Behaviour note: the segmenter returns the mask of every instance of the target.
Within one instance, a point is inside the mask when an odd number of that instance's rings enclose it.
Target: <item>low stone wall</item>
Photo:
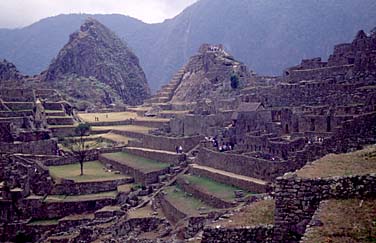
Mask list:
[[[79,163],[79,158],[76,156],[66,155],[68,156],[63,156],[56,158],[44,160],[43,163],[46,166],[58,166],[72,164]],[[119,152],[123,151],[124,147],[115,147],[111,148],[104,148],[96,149],[91,153],[89,153],[85,159],[85,161],[93,161],[98,160],[99,156],[99,154],[104,153],[112,153]]]
[[[130,125],[132,124],[131,120],[127,119],[129,120],[115,121],[105,121],[93,122],[88,123],[93,126],[115,126],[126,125]]]
[[[32,110],[34,106],[34,103],[32,102],[6,102],[5,105],[9,108],[14,111],[27,110]]]
[[[148,135],[144,135],[142,138],[142,142],[136,141],[131,141],[129,142],[129,146],[141,147],[167,151],[176,152],[176,147],[178,146],[182,146],[184,152],[188,152],[189,151],[198,145],[204,138],[203,136],[180,137],[170,137],[160,136]]]
[[[126,221],[116,225],[113,230],[116,233],[112,234],[118,237],[130,235],[128,234],[135,231],[135,230],[141,232],[149,232],[157,229],[160,225],[164,223],[164,219],[156,217],[147,217],[143,218],[135,218],[127,219]]]
[[[33,115],[33,111],[31,110],[22,110],[18,111],[0,111],[0,117],[16,117],[31,116]]]
[[[179,164],[180,162],[185,160],[185,154],[176,154],[178,153],[173,154],[156,151],[138,150],[137,149],[125,148],[124,151],[128,153],[146,158],[162,162],[175,164]]]
[[[63,127],[50,127],[49,129],[51,130],[54,137],[64,138],[65,137],[71,137],[76,135],[75,132],[75,126],[65,126],[67,127],[61,126]]]
[[[131,120],[131,124],[133,125],[149,127],[160,128],[161,128],[168,122],[161,121],[145,120]]]
[[[188,181],[181,177],[177,177],[177,182],[182,188],[185,192],[191,193],[194,197],[198,198],[203,201],[207,204],[215,208],[228,208],[233,207],[237,204],[234,202],[226,201],[211,194],[209,194],[203,191],[194,185],[189,183]]]
[[[208,227],[204,229],[203,237],[201,243],[237,243],[241,242],[258,243],[269,243],[271,242],[274,229],[272,225],[262,225],[258,226],[237,228],[216,228]]]
[[[156,199],[157,199],[162,210],[167,219],[174,224],[187,217],[188,215],[181,211],[175,207],[173,205],[163,194],[164,193],[159,193]]]
[[[201,146],[197,159],[198,164],[238,174],[263,180],[270,181],[284,173],[289,171],[290,165],[288,162],[275,162],[242,155],[231,154],[222,152],[217,152]]]
[[[151,184],[159,182],[159,176],[162,175],[169,173],[169,167],[167,168],[156,171],[146,173],[118,162],[114,160],[106,158],[104,153],[104,155],[99,155],[99,159],[102,163],[107,164],[109,164],[114,168],[117,170],[121,171],[121,172],[134,178],[135,182],[145,185]]]
[[[19,153],[20,154],[30,154],[51,155],[55,155],[57,150],[57,141],[52,139],[46,139],[48,140],[44,140],[25,142],[4,143],[0,143],[0,151],[7,153],[15,154]]]
[[[119,134],[117,135],[122,135],[130,138],[141,139],[143,139],[145,135],[144,134],[131,131],[124,131],[118,130],[114,129],[116,130],[112,130],[112,133]]]
[[[290,71],[290,75],[286,77],[286,81],[289,82],[297,82],[303,80],[324,80],[330,78],[339,77],[337,76],[343,77],[351,70],[354,68],[354,65],[343,65],[345,66],[340,66],[326,67],[314,69],[298,70],[292,70]]]
[[[8,117],[6,118],[2,118],[1,121],[3,123],[13,123],[15,126],[20,127],[22,126],[23,122],[23,117]]]
[[[35,219],[46,219],[61,218],[73,214],[80,214],[89,212],[93,212],[105,206],[112,205],[116,203],[116,199],[108,198],[103,198],[101,199],[94,199],[78,201],[61,201],[47,202],[39,200],[32,200],[24,199],[20,207],[23,215],[31,217]]]
[[[63,110],[63,107],[61,103],[57,102],[45,102],[43,105],[46,111],[47,110]]]
[[[106,181],[81,182],[75,182],[63,181],[63,183],[59,184],[55,184],[53,189],[50,194],[55,195],[75,195],[90,194],[117,190],[117,186],[124,184],[130,183],[134,182],[132,178],[124,178],[126,179],[121,179]]]
[[[290,173],[282,177],[277,178],[275,194],[276,201],[275,220],[275,224],[273,242],[277,243],[288,242],[297,243],[303,235],[307,226],[322,200],[331,199],[351,198],[376,197],[376,174],[372,174],[360,176],[352,176],[336,177],[321,179],[304,179]]]
[[[47,117],[47,121],[49,125],[73,125],[74,123],[73,119],[72,118],[72,117],[67,116],[65,117]]]
[[[0,90],[0,99],[1,97],[4,101],[19,102],[32,102],[34,99],[33,89],[22,89],[3,88],[3,86]]]
[[[253,182],[244,180],[234,177],[230,177],[220,174],[197,168],[191,167],[189,171],[190,171],[191,174],[199,176],[207,177],[215,181],[222,183],[231,185],[242,189],[250,192],[259,193],[264,193],[268,191],[270,186],[266,185],[258,184]]]

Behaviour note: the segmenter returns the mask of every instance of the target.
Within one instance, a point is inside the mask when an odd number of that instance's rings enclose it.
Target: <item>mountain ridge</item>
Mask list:
[[[279,75],[285,67],[295,65],[303,58],[309,58],[317,56],[327,58],[335,44],[350,41],[353,37],[351,33],[355,33],[358,29],[370,29],[376,25],[376,20],[371,16],[376,10],[376,2],[371,0],[360,0],[356,2],[350,0],[316,1],[307,1],[289,0],[281,2],[277,2],[270,0],[236,0],[232,1],[220,0],[201,0],[187,8],[176,17],[157,24],[147,24],[133,18],[121,15],[91,15],[128,42],[129,46],[138,57],[153,90],[168,82],[171,77],[196,51],[202,43],[222,43],[225,48],[251,69],[261,74]],[[0,57],[15,63],[18,69],[26,74],[37,73],[44,70],[66,41],[66,37],[78,28],[83,20],[90,15],[58,15],[41,21],[23,29],[11,30],[0,30]]]

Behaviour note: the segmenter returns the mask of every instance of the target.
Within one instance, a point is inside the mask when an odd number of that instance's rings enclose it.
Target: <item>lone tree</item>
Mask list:
[[[75,133],[78,137],[79,138],[75,139],[66,140],[64,145],[77,157],[78,157],[80,164],[80,173],[81,177],[84,174],[83,169],[83,164],[88,155],[92,152],[89,145],[85,139],[84,137],[89,135],[90,133],[91,128],[89,124],[85,123],[80,123],[75,129]]]

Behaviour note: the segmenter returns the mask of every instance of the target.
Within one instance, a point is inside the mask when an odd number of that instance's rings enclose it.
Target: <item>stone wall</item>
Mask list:
[[[31,110],[21,110],[17,111],[0,111],[0,117],[16,117],[31,116],[33,115],[33,111]]]
[[[270,181],[284,173],[288,171],[291,166],[289,162],[275,162],[268,160],[260,159],[243,155],[233,154],[222,152],[218,152],[211,150],[207,148],[201,147],[197,159],[197,163],[206,166],[230,172],[237,174],[255,178],[263,180]]]
[[[131,218],[126,220],[120,224],[115,225],[113,230],[113,236],[118,237],[124,236],[128,236],[131,233],[135,233],[135,231],[140,232],[149,232],[157,229],[160,225],[164,223],[164,219],[163,219],[156,217],[145,217],[143,218]]]
[[[20,205],[21,210],[23,215],[31,217],[35,219],[47,219],[60,218],[68,215],[75,214],[80,214],[86,212],[93,212],[105,206],[112,205],[116,203],[116,199],[108,198],[103,198],[101,199],[93,199],[77,201],[51,201],[51,202],[39,200],[28,199],[24,199]]]
[[[117,186],[124,184],[130,183],[134,182],[132,178],[126,178],[124,179],[110,180],[104,181],[82,182],[75,182],[67,180],[63,180],[63,182],[59,184],[55,184],[54,187],[50,193],[52,195],[75,195],[90,194],[104,192],[117,190]]]
[[[16,153],[26,154],[30,154],[51,155],[55,155],[57,150],[57,141],[52,139],[47,139],[49,140],[43,140],[27,142],[2,143],[0,143],[0,151],[2,151],[7,153],[18,154]]]
[[[208,227],[204,228],[203,237],[201,243],[235,243],[241,242],[258,243],[268,243],[272,242],[273,229],[273,225],[261,225],[257,226],[250,227],[228,228],[218,228]]]
[[[142,142],[134,141],[129,141],[129,146],[132,147],[141,147],[159,150],[163,150],[172,152],[176,152],[176,146],[182,146],[184,152],[188,152],[189,151],[199,144],[199,142],[205,137],[201,136],[178,137],[153,136],[155,135],[144,135],[142,138]]]
[[[372,174],[360,176],[348,176],[319,179],[306,179],[297,177],[292,174],[288,174],[283,177],[277,178],[275,194],[276,203],[275,216],[275,224],[273,242],[277,243],[292,242],[290,243],[298,242],[304,233],[307,226],[322,200],[330,199],[371,197],[376,197],[376,174]]]
[[[74,123],[74,119],[73,121],[72,117],[67,116],[65,117],[47,117],[47,121],[49,125],[73,125]]]
[[[46,111],[47,110],[63,110],[63,106],[62,103],[58,102],[46,102],[44,103],[43,104],[43,105]]]
[[[212,194],[208,194],[208,193],[201,190],[201,189],[194,185],[189,183],[188,181],[181,177],[178,177],[177,182],[182,188],[185,192],[191,193],[194,197],[198,198],[203,201],[207,204],[215,208],[228,208],[233,207],[237,204],[234,202],[228,201],[222,200],[224,199],[219,198]]]
[[[114,168],[117,170],[121,171],[121,172],[134,178],[134,179],[137,183],[141,183],[145,185],[155,183],[159,181],[159,175],[163,175],[168,173],[170,168],[169,167],[167,168],[156,171],[150,172],[143,172],[134,168],[130,167],[126,165],[115,161],[116,160],[108,159],[102,155],[100,155],[99,158],[100,161],[105,164],[109,164]]]
[[[268,191],[269,185],[264,185],[258,184],[253,182],[240,179],[233,177],[225,176],[214,172],[210,172],[206,170],[202,170],[198,168],[192,167],[189,170],[192,175],[202,176],[213,179],[215,181],[226,184],[234,186],[250,192],[260,193],[264,193]]]
[[[156,198],[158,202],[160,207],[161,207],[164,214],[168,220],[174,224],[187,217],[188,215],[174,207],[172,203],[163,195],[163,192],[157,195],[157,198]]]
[[[130,148],[124,148],[124,151],[130,154],[132,154],[138,156],[161,162],[169,163],[178,165],[181,162],[185,160],[185,154],[171,153],[173,152],[167,153],[159,151],[149,150],[142,150]]]
[[[34,100],[34,95],[32,90],[30,89],[13,89],[1,88],[0,91],[0,98],[1,98],[6,102],[33,102]]]
[[[32,102],[14,102],[12,103],[6,103],[6,106],[10,108],[10,109],[14,111],[23,110],[32,110],[34,106],[34,103]]]

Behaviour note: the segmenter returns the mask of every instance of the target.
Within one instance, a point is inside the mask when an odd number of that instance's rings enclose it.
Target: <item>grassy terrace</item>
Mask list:
[[[312,227],[312,231],[306,234],[307,240],[303,241],[304,243],[317,242],[325,242],[336,243],[353,242],[372,243],[376,242],[376,199],[368,199],[363,201],[359,199],[349,199],[345,200],[330,200],[322,204],[318,213],[318,218],[324,225]]]
[[[137,116],[138,115],[134,112],[112,112],[110,113],[81,113],[77,115],[83,120],[83,121],[93,123],[98,122],[98,121],[95,121],[95,117],[99,117],[99,122],[110,122],[122,121],[130,119],[135,119]],[[107,115],[107,119],[106,117]]]
[[[112,153],[106,154],[105,155],[106,158],[114,160],[120,163],[126,164],[126,165],[139,170],[145,173],[156,171],[158,171],[162,169],[164,169],[170,166],[168,163],[164,163],[149,159],[134,155],[124,152],[120,152],[116,153]]]
[[[105,139],[110,140],[117,143],[125,145],[129,143],[130,140],[134,140],[134,139],[124,136],[112,133],[106,133],[108,134],[104,134],[99,137],[101,137]]]
[[[182,177],[188,181],[193,185],[208,194],[211,194],[221,199],[228,201],[232,201],[235,197],[235,191],[241,189],[232,186],[217,182],[208,178],[190,175],[183,175]]]
[[[307,165],[297,172],[297,175],[303,178],[315,178],[319,177],[323,178],[327,177],[338,176],[359,175],[371,173],[376,173],[376,145],[372,145],[365,148],[365,149],[349,153],[343,154],[330,154],[316,161],[311,164]]]
[[[128,125],[121,125],[119,126],[98,126],[100,127],[93,126],[92,129],[94,131],[105,131],[112,130],[123,131],[127,131],[144,134],[148,134],[149,132],[150,131],[156,129],[154,128],[142,126]]]
[[[35,219],[31,220],[28,224],[29,226],[42,225],[57,225],[59,219],[46,219],[34,220]]]
[[[45,202],[70,202],[81,201],[94,200],[98,200],[108,198],[115,199],[117,195],[118,192],[116,191],[107,191],[109,192],[105,192],[93,194],[89,194],[72,196],[60,195],[50,195],[45,198]]]
[[[213,226],[220,225],[226,227],[234,227],[251,226],[255,226],[261,224],[274,224],[274,218],[275,200],[262,200],[249,205],[242,209],[238,212],[233,215],[228,219],[226,221],[222,221],[214,223]]]
[[[178,187],[176,186],[171,186],[164,189],[164,191],[168,194],[164,197],[169,201],[177,208],[181,211],[189,215],[197,215],[201,212],[207,212],[213,209],[212,207],[206,204],[198,199],[188,195]],[[205,207],[205,210],[201,211],[197,210],[201,208],[204,209]]]
[[[76,182],[85,182],[100,181],[109,180],[122,179],[126,177],[120,174],[116,174],[112,172],[107,172],[104,168],[103,164],[98,161],[94,161],[90,162],[84,162],[84,175],[80,176],[80,163],[58,166],[52,166],[48,167],[51,175],[53,178],[58,180],[62,178],[74,180]]]

